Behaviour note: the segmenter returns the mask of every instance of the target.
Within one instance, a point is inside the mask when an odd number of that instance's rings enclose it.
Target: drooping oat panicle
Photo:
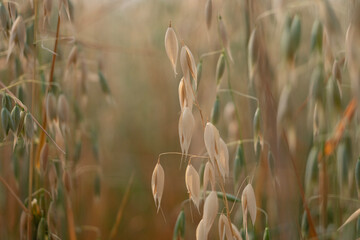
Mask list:
[[[202,218],[198,225],[196,229],[196,240],[207,240],[207,234],[205,232],[205,227],[203,219]]]
[[[214,169],[211,163],[211,162],[208,161],[205,166],[203,180],[203,187],[204,197],[205,199],[205,194],[207,190],[208,183],[210,182],[211,186],[211,188],[214,192],[216,186],[215,175]]]
[[[188,154],[188,152],[190,145],[195,125],[195,121],[191,110],[189,107],[185,107],[182,112],[180,116],[179,123],[179,132],[180,144],[182,152],[182,154]]]
[[[222,19],[221,15],[219,15],[218,18],[218,29],[221,41],[224,48],[225,48],[229,58],[233,63],[233,58],[231,53],[230,46],[228,38],[228,36],[225,25]]]
[[[198,173],[194,167],[190,164],[189,164],[186,169],[185,176],[185,181],[188,192],[191,199],[199,211],[200,197],[200,178]]]
[[[178,42],[175,31],[174,30],[171,26],[171,21],[165,35],[165,49],[168,57],[172,65],[175,76],[177,75],[176,67],[177,63],[178,55],[178,49],[179,47]]]
[[[226,216],[222,213],[221,212],[218,223],[219,239],[222,240],[229,239],[227,240],[232,239],[232,235],[231,230],[229,224],[229,222]]]
[[[164,171],[160,163],[157,163],[154,169],[152,176],[151,187],[152,185],[152,191],[156,207],[157,207],[157,212],[160,210],[161,202],[164,186],[165,180],[165,176]]]
[[[194,80],[194,85],[196,90],[197,88],[197,68],[193,55],[190,50],[186,45],[184,45],[181,50],[180,55],[180,62],[181,68],[186,82],[187,80],[191,87],[191,75]]]
[[[219,133],[217,129],[212,123],[208,122],[206,125],[204,132],[204,138],[205,146],[206,148],[211,161],[214,167],[216,167],[215,162],[215,161],[219,161],[220,157],[220,137]]]
[[[224,139],[220,138],[220,165],[219,167],[222,174],[222,176],[224,179],[229,176],[229,154],[228,149],[226,143],[222,140]]]
[[[191,89],[188,88],[191,87],[190,84],[186,84],[184,77],[180,80],[178,91],[179,96],[179,100],[181,109],[181,111],[183,111],[185,107],[190,107],[188,108],[192,109],[193,103],[193,98],[191,90]]]
[[[18,16],[13,24],[10,32],[9,43],[8,51],[7,56],[7,61],[8,61],[12,52],[14,51],[15,45],[19,45],[18,46],[20,50],[20,54],[23,55],[24,53],[25,46],[26,40],[26,28],[22,17],[20,16]]]
[[[203,217],[203,222],[206,236],[208,235],[212,225],[218,213],[218,202],[217,193],[216,191],[212,191],[207,197],[204,204]]]
[[[207,0],[205,7],[205,15],[206,25],[208,30],[210,29],[212,21],[212,0]]]
[[[256,201],[254,190],[251,184],[249,184],[244,188],[241,199],[243,215],[243,224],[245,229],[247,226],[247,212],[250,215],[253,225],[255,224],[257,210]]]

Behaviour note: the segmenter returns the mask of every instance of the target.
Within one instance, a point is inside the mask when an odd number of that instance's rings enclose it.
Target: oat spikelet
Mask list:
[[[185,81],[184,77],[180,80],[178,91],[179,95],[179,99],[181,110],[182,112],[186,106],[192,109],[193,103],[193,99],[194,101],[191,91],[191,89],[189,89],[189,84],[186,84]]]
[[[15,21],[11,29],[10,34],[9,41],[9,45],[7,57],[7,62],[9,59],[11,54],[14,50],[15,44],[19,45],[20,53],[23,57],[25,47],[26,39],[26,29],[25,25],[21,16],[18,16]]]
[[[228,240],[232,239],[232,235],[231,230],[229,224],[229,222],[226,216],[222,213],[219,218],[218,224],[219,238],[221,240],[225,240],[225,236]]]
[[[242,240],[242,238],[240,232],[236,226],[232,223],[232,227],[234,235],[233,234],[233,239],[236,240]]]
[[[355,211],[343,224],[339,229],[338,227],[338,231],[341,231],[345,225],[346,225],[350,222],[356,219],[360,216],[360,209],[359,209]]]
[[[220,136],[218,131],[214,125],[212,123],[208,122],[206,125],[204,132],[204,138],[205,146],[206,148],[211,161],[214,167],[216,167],[215,162],[216,160],[217,162],[220,158]],[[220,168],[220,164],[218,164],[219,166]]]
[[[161,201],[164,187],[165,176],[164,171],[160,163],[157,163],[154,169],[152,176],[151,187],[152,185],[152,191],[156,207],[157,207],[157,213],[159,210],[161,205]]]
[[[165,35],[165,47],[167,55],[172,65],[175,76],[177,75],[176,67],[177,63],[178,53],[178,42],[175,31],[174,30],[171,26],[171,21]]]
[[[224,48],[225,48],[229,58],[233,63],[233,58],[230,49],[230,45],[229,43],[227,31],[221,16],[219,14],[218,21],[218,29],[220,37],[221,40]]]
[[[203,218],[205,230],[206,237],[207,236],[216,217],[218,212],[218,202],[217,195],[216,191],[212,191],[208,196],[205,201],[204,205]]]
[[[191,87],[190,76],[191,75],[194,81],[194,85],[196,90],[197,88],[197,68],[193,55],[190,50],[186,45],[184,45],[181,50],[180,57],[180,63],[183,74],[185,79],[190,85]]]
[[[190,163],[187,167],[185,175],[185,181],[188,192],[191,199],[196,206],[199,211],[200,197],[200,179],[199,175],[195,169]]]
[[[207,188],[209,181],[212,189],[214,192],[216,184],[215,179],[215,174],[214,169],[211,163],[211,162],[208,161],[205,166],[203,180],[203,187],[204,197],[205,199],[205,195]]]
[[[212,0],[207,0],[205,7],[205,16],[207,28],[209,30],[211,26],[212,18]]]
[[[205,232],[204,223],[203,218],[199,223],[196,229],[196,240],[207,240],[207,236]]]
[[[253,225],[255,224],[256,216],[257,209],[256,204],[255,194],[253,188],[251,184],[249,184],[244,188],[241,199],[243,215],[243,225],[246,231],[246,235],[248,240],[247,227],[247,212],[250,215]]]
[[[188,152],[190,145],[193,132],[195,124],[195,121],[191,110],[189,107],[185,107],[183,111],[180,116],[179,123],[179,132],[180,144],[182,152],[182,154],[188,154]]]
[[[224,179],[229,176],[229,154],[228,149],[226,143],[222,140],[224,139],[220,138],[220,163],[221,167],[219,166],[222,173]]]

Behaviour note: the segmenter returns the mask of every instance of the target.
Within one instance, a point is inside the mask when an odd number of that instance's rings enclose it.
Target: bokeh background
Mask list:
[[[184,179],[185,165],[180,166],[180,155],[166,155],[160,160],[165,172],[165,186],[161,204],[161,211],[157,213],[151,190],[151,177],[159,154],[165,152],[180,152],[178,132],[178,121],[180,114],[178,87],[181,76],[180,64],[176,67],[179,74],[175,76],[165,50],[164,41],[165,33],[170,21],[181,45],[187,44],[198,63],[202,54],[223,49],[218,30],[218,16],[222,15],[234,60],[226,71],[220,88],[228,89],[227,78],[231,81],[233,88],[240,92],[258,97],[263,118],[261,128],[266,143],[257,168],[253,144],[244,144],[246,168],[241,174],[241,181],[234,184],[232,174],[226,186],[228,192],[236,195],[239,184],[249,175],[254,174],[254,189],[260,205],[269,215],[269,226],[275,239],[299,239],[303,211],[297,174],[302,185],[307,158],[313,142],[312,116],[308,115],[307,100],[310,92],[311,74],[317,63],[317,57],[311,54],[310,43],[313,20],[320,19],[329,31],[329,38],[337,38],[320,55],[324,58],[325,78],[329,77],[334,59],[344,60],[344,42],[346,30],[350,20],[352,1],[333,0],[329,2],[335,17],[317,3],[309,1],[254,1],[238,0],[231,1],[213,0],[212,26],[207,30],[205,19],[205,0],[71,0],[72,22],[66,20],[65,12],[61,11],[62,21],[60,31],[59,51],[55,69],[56,82],[63,87],[64,92],[73,94],[71,120],[76,122],[75,102],[80,101],[72,87],[77,84],[83,73],[75,71],[68,75],[64,74],[67,58],[75,41],[81,52],[80,58],[86,70],[85,82],[87,103],[81,110],[81,134],[77,131],[71,132],[67,144],[71,157],[79,151],[79,157],[73,170],[73,189],[70,195],[73,205],[74,218],[78,239],[108,239],[121,209],[117,232],[114,239],[171,239],[178,214],[183,206],[186,214],[186,239],[195,239],[195,230],[201,216],[194,207],[183,203],[188,197]],[[219,93],[221,114],[217,126],[223,139],[228,142],[241,138],[249,140],[253,138],[252,124],[257,102],[245,97],[235,96],[235,105],[239,112],[240,120],[236,126],[230,125],[224,111],[232,99],[227,92]],[[217,93],[215,76],[218,53],[204,58],[198,94],[198,100],[206,119],[210,119],[211,112]],[[18,239],[21,211],[11,195],[0,184],[0,239]],[[27,158],[23,158],[20,177],[14,174],[11,144],[3,144],[1,148],[0,173],[23,201],[27,196]],[[300,45],[293,64],[284,63],[280,45],[283,26],[287,14],[293,16],[297,13],[301,19],[301,30]],[[282,131],[276,128],[276,118],[282,90],[291,77],[294,83],[291,92],[290,118],[292,135],[296,140],[291,153],[281,137]],[[37,48],[42,58],[38,65],[50,63],[51,55],[45,48],[53,49],[57,16],[57,1],[54,1],[53,11],[46,31],[41,29],[42,47]],[[252,86],[249,79],[248,66],[248,42],[251,32],[256,26],[260,33],[256,47],[260,53],[259,69]],[[205,150],[199,113],[194,106],[196,125],[190,150],[194,154],[203,154]],[[330,180],[330,193],[356,198],[354,180],[347,181],[345,193],[338,189],[338,183]],[[340,113],[344,110],[351,96],[348,72],[343,69],[345,79],[342,84],[342,102]],[[0,62],[0,77],[10,85],[14,66],[7,64],[3,53]],[[267,161],[268,151],[273,148],[277,180],[271,177]],[[103,94],[97,75],[99,67],[109,84],[110,94]],[[331,217],[328,231],[333,232],[346,219],[342,216]],[[15,1],[18,11],[31,18],[28,1]],[[66,223],[60,222],[59,233],[60,239],[68,239]],[[349,179],[353,179],[354,157],[348,159]],[[229,147],[231,170],[235,156],[236,144]],[[27,82],[24,86],[28,94],[25,104],[31,103],[31,84]],[[264,229],[264,216],[258,214],[256,229]],[[234,216],[239,227],[241,215],[236,206]],[[356,131],[348,131],[346,135],[356,142]],[[316,185],[305,197],[319,194]],[[39,105],[33,109],[36,117],[42,116]],[[58,207],[59,218],[65,218],[64,208]],[[351,150],[351,156],[358,156],[358,149],[354,146]],[[314,203],[314,217],[318,217],[318,202]],[[327,129],[329,133],[339,118],[340,114]],[[217,227],[213,227],[211,236],[217,236]],[[350,210],[355,210],[356,202],[348,205]],[[1,43],[2,54],[8,45]],[[331,205],[338,210],[346,205]],[[193,165],[199,170],[201,160]],[[48,76],[49,69],[45,67],[44,76]],[[255,236],[261,240],[262,230]],[[289,131],[288,126],[279,125]],[[278,11],[272,9],[282,6]],[[81,149],[76,148],[81,142]]]

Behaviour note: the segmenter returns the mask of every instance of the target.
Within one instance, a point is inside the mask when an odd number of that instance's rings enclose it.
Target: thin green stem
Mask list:
[[[200,56],[200,62],[203,58],[207,57],[222,53],[224,50],[222,49],[220,50],[218,50],[205,53]]]
[[[2,176],[0,176],[0,182],[4,183],[3,184],[8,190],[11,194],[16,200],[25,213],[27,213],[29,216],[31,214],[28,214],[29,213],[29,211],[19,198],[13,190],[8,184]]]
[[[228,72],[227,71],[228,88],[230,93],[231,99],[235,107],[235,111],[237,120],[239,125],[238,127],[239,133],[239,138],[241,138],[241,124],[240,115],[237,107],[236,106],[234,94],[231,83],[230,74],[230,66],[228,56],[226,52],[227,51],[223,51],[224,55],[226,56],[225,61],[226,59],[226,64]]]
[[[253,100],[257,102],[257,106],[259,107],[259,102],[258,98],[255,97],[247,94],[242,93],[238,91],[230,89],[218,89],[217,92],[222,93],[222,92],[226,93],[231,92],[239,96],[240,96]]]

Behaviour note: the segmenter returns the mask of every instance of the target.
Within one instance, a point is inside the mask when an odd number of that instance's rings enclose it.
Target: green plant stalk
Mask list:
[[[33,157],[34,151],[34,143],[33,139],[31,140],[30,153],[29,175],[28,200],[29,198],[28,208],[28,212],[31,213],[32,191],[33,180],[34,156]],[[34,37],[33,41],[34,49],[34,58],[33,75],[33,79],[36,79],[36,73],[37,43],[36,44],[37,38],[36,40],[37,33],[38,11],[38,0],[35,0],[34,5]],[[28,214],[27,229],[27,235],[29,240],[31,239],[32,231],[32,226],[31,228],[32,222],[32,214]],[[36,84],[32,83],[31,109],[34,113],[35,91],[35,85]]]
[[[45,131],[47,127],[47,118],[45,104],[45,100],[50,89],[51,88],[54,77],[54,73],[56,57],[58,44],[60,26],[61,18],[59,13],[58,15],[56,35],[56,36],[53,53],[54,51],[54,53],[52,57],[51,69],[49,78],[48,83],[49,84],[45,93],[44,98],[42,109],[42,127]],[[40,166],[40,154],[43,144],[44,146],[45,140],[45,134],[46,133],[42,132],[39,139],[39,144],[37,148],[36,155],[35,160],[36,158],[36,165],[38,169]]]

